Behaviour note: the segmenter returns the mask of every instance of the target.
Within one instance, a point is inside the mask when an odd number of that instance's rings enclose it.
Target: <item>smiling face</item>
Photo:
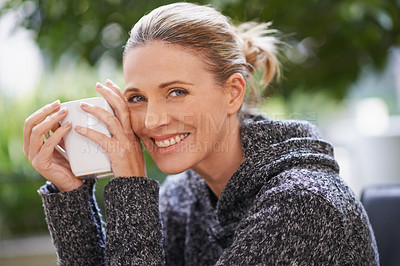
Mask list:
[[[235,134],[232,130],[232,113],[229,108],[230,94],[220,85],[216,81],[212,73],[206,70],[202,59],[193,52],[180,46],[156,42],[152,42],[131,49],[126,53],[124,58],[125,96],[128,102],[133,130],[142,141],[148,151],[160,169],[169,174],[175,174],[213,160],[218,160],[219,154],[225,152],[229,149],[229,134]]]

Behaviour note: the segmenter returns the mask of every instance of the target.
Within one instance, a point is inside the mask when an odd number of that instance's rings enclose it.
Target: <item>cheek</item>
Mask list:
[[[209,101],[207,102],[210,103],[205,105],[199,106],[199,107],[198,113],[202,114],[198,117],[200,118],[198,122],[202,124],[203,127],[219,127],[227,117],[227,112],[225,107],[222,102],[213,101],[215,102]]]
[[[131,126],[134,132],[140,137],[143,129],[144,128],[145,114],[140,114],[142,113],[135,110],[130,109],[130,118]]]

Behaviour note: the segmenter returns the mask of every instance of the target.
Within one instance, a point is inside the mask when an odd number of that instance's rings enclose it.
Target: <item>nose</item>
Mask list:
[[[147,106],[147,111],[145,121],[145,127],[148,129],[153,130],[163,126],[167,126],[169,119],[168,112],[163,108],[162,104],[158,103],[151,103],[149,102]]]

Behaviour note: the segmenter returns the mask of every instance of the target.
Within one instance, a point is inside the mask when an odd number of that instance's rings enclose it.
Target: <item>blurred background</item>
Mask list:
[[[400,0],[233,0],[193,1],[200,4],[209,4],[232,18],[235,24],[245,21],[272,21],[286,45],[281,45],[282,80],[268,87],[263,93],[267,100],[260,105],[260,109],[272,119],[302,119],[317,125],[321,130],[323,137],[334,144],[336,157],[341,167],[341,175],[359,197],[364,188],[374,184],[400,184]],[[104,82],[108,77],[124,88],[121,64],[122,47],[127,39],[129,30],[140,17],[157,7],[175,1],[115,0],[0,0],[0,265],[55,265],[56,257],[48,233],[40,198],[36,191],[45,181],[31,166],[23,154],[22,131],[24,120],[33,112],[44,105],[57,99],[64,101],[96,96],[95,85],[97,81]],[[165,177],[157,168],[150,157],[145,155],[149,176],[162,182]],[[97,185],[97,194],[101,209],[103,187],[109,180],[100,180]]]

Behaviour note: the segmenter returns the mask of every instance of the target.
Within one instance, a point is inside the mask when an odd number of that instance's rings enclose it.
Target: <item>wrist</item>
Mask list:
[[[140,171],[136,170],[137,171],[125,171],[123,172],[117,171],[113,173],[114,175],[114,177],[121,177],[125,178],[134,177],[147,177],[146,171],[144,170]]]
[[[134,176],[139,177],[146,177],[146,170],[144,160],[143,161],[133,164],[129,162],[127,164],[123,165],[116,165],[112,167],[113,171],[114,177],[130,177]]]
[[[58,189],[62,192],[69,192],[75,190],[79,188],[83,185],[83,181],[77,178],[74,178],[77,180],[70,181],[64,184],[57,185],[55,184]]]

